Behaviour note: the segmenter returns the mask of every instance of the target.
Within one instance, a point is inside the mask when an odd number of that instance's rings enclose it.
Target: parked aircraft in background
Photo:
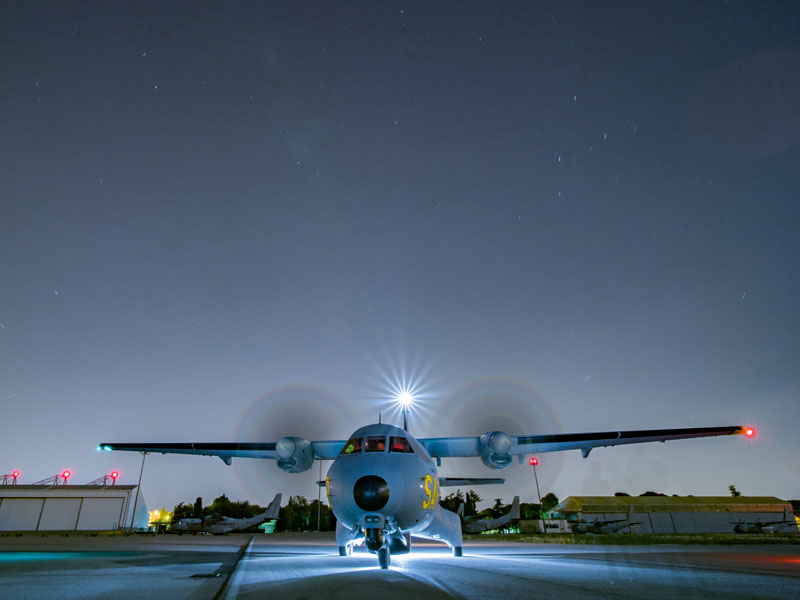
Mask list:
[[[513,520],[520,520],[520,501],[519,496],[515,496],[510,510],[506,515],[493,519],[484,519],[477,516],[464,516],[464,503],[459,506],[457,515],[461,518],[462,524],[462,533],[479,533],[500,528],[508,524]]]
[[[616,533],[630,526],[642,523],[631,521],[632,507],[630,507],[627,515],[624,519],[604,520],[592,520],[586,521],[582,520],[576,521],[568,521],[568,522],[573,533],[610,534]]]
[[[480,436],[416,439],[408,433],[406,406],[413,398],[406,392],[399,399],[404,405],[404,428],[378,423],[357,429],[348,440],[312,441],[299,437],[285,437],[275,442],[192,443],[101,443],[99,449],[157,453],[193,454],[217,456],[229,465],[235,457],[273,459],[284,472],[297,473],[309,470],[317,459],[333,460],[325,480],[329,503],[337,521],[336,539],[340,555],[350,555],[353,545],[365,543],[369,551],[377,554],[381,568],[389,567],[390,555],[410,552],[410,535],[441,541],[451,546],[454,556],[462,555],[462,532],[460,520],[456,514],[439,506],[440,487],[448,485],[474,485],[484,483],[502,483],[502,479],[446,479],[438,476],[437,468],[444,457],[480,457],[484,465],[493,469],[503,469],[511,465],[515,456],[522,463],[527,455],[579,448],[584,458],[596,447],[712,436],[744,435],[751,438],[755,433],[753,429],[740,426],[532,435],[511,435],[502,431],[490,431]]]
[[[796,525],[796,520],[790,520],[770,521],[762,522],[759,520],[749,522],[743,521],[730,522],[734,525],[733,531],[736,533],[773,533],[790,525]]]
[[[248,529],[265,521],[278,518],[282,494],[278,493],[264,512],[249,518],[231,518],[218,514],[206,516],[202,519],[196,518],[183,518],[172,524],[171,529],[179,533],[187,533],[202,532],[216,534],[221,534]]]

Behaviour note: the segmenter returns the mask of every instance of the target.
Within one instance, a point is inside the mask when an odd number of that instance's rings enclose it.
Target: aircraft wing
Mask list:
[[[166,443],[102,443],[98,445],[98,450],[115,451],[126,451],[167,454],[182,454],[216,456],[222,459],[226,464],[230,464],[232,458],[241,457],[248,458],[277,459],[276,442],[182,442],[176,443],[168,442]],[[346,441],[317,441],[311,443],[316,459],[333,459],[338,455]]]
[[[226,462],[235,457],[264,458],[278,458],[275,451],[276,443],[243,443],[213,442],[207,443],[182,442],[178,443],[100,443],[97,449],[109,451],[128,451],[152,453],[201,455],[216,456],[221,458]]]
[[[522,456],[529,454],[579,449],[585,458],[593,448],[629,444],[726,435],[747,435],[748,428],[743,426],[714,427],[620,431],[580,433],[571,433],[509,436],[512,444],[507,454]],[[459,457],[480,456],[482,447],[481,436],[473,437],[427,438],[418,440],[433,457]]]
[[[505,483],[505,478],[455,478],[439,477],[439,483],[440,487],[468,486],[481,485],[501,484]]]

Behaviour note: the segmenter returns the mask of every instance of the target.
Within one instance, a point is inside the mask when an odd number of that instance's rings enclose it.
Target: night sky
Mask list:
[[[97,442],[274,441],[285,435],[338,440],[378,417],[398,423],[391,390],[405,381],[421,398],[410,425],[415,436],[476,435],[498,426],[514,434],[750,424],[759,427],[759,439],[722,438],[595,450],[586,461],[576,452],[540,455],[539,483],[559,495],[655,492],[727,496],[730,483],[747,495],[800,496],[797,435],[800,411],[800,4],[793,2],[527,2],[0,3],[0,475],[18,467],[26,484],[70,468],[80,484],[119,468],[123,483],[137,482],[140,455],[96,452]],[[220,495],[266,504],[275,492],[316,497],[318,469],[286,476],[272,462],[154,455],[147,458],[142,487],[150,509]],[[508,485],[477,490],[485,500],[535,495],[529,466],[491,472],[476,459],[445,459],[442,475],[507,476]]]

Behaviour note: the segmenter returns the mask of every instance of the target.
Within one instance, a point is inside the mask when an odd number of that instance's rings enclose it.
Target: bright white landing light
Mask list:
[[[397,397],[397,401],[405,408],[409,407],[413,403],[414,397],[407,391],[402,391]]]

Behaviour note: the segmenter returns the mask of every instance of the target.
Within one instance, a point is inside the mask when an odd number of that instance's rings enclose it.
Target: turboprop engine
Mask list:
[[[310,441],[303,438],[291,436],[280,439],[276,444],[277,464],[279,468],[289,473],[298,473],[308,470],[312,465],[314,461],[314,453]]]
[[[513,444],[511,437],[506,433],[502,431],[490,431],[480,437],[481,448],[480,455],[482,462],[488,467],[495,469],[503,469],[509,466],[512,461],[512,457],[509,451]]]

